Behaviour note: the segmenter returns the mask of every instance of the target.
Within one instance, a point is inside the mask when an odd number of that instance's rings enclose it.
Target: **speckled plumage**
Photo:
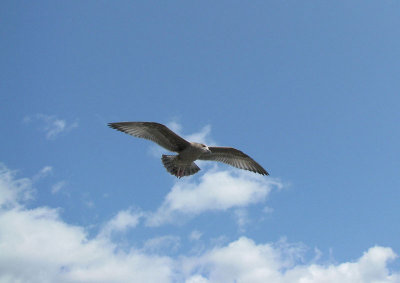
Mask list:
[[[196,160],[204,160],[217,161],[225,163],[240,169],[251,171],[263,175],[269,175],[265,169],[250,157],[241,151],[231,147],[209,147],[201,143],[191,142],[187,141],[175,133],[164,125],[153,122],[118,122],[114,123],[109,123],[108,126],[115,129],[133,136],[150,140],[158,144],[167,150],[178,153],[178,155],[162,155],[162,163],[169,173],[179,178],[197,173],[201,169],[193,162]]]

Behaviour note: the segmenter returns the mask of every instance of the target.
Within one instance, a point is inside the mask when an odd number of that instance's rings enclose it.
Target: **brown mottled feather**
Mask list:
[[[116,123],[109,123],[108,126],[115,129],[133,136],[150,140],[156,143],[170,151],[179,152],[191,144],[164,125],[158,123],[152,122],[118,122]]]
[[[222,162],[241,169],[247,170],[264,175],[269,175],[269,173],[260,165],[250,157],[241,151],[231,147],[209,147],[211,154],[202,154],[199,158],[199,160],[210,160]]]

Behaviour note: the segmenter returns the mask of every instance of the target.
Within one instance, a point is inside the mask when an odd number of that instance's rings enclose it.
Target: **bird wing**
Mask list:
[[[112,128],[131,135],[133,136],[150,140],[170,151],[179,152],[191,144],[164,125],[158,123],[152,122],[117,122],[115,123],[109,123],[108,126]]]
[[[264,175],[269,175],[269,173],[260,165],[250,157],[241,151],[234,148],[228,147],[208,147],[212,153],[205,153],[201,155],[198,159],[203,160],[209,160],[222,162],[238,168],[247,170]]]

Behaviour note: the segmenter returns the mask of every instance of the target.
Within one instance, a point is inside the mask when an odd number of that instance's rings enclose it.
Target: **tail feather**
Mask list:
[[[198,172],[201,169],[193,162],[188,165],[184,165],[178,164],[176,155],[162,155],[162,162],[167,171],[171,174],[179,178],[192,175]]]

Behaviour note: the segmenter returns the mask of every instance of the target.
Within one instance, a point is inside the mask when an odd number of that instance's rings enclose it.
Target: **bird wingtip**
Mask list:
[[[117,123],[111,122],[106,124],[108,125],[107,126],[111,128],[115,129],[119,128],[117,126]]]

